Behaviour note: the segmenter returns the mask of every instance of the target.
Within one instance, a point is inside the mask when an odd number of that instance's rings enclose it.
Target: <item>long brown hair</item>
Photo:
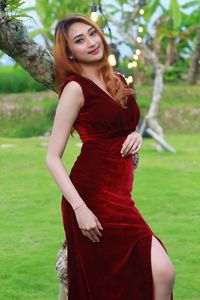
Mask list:
[[[68,31],[71,25],[77,22],[81,22],[85,24],[90,25],[94,27],[101,38],[104,45],[104,53],[102,58],[99,62],[99,66],[97,70],[98,74],[102,76],[106,86],[108,92],[110,93],[114,100],[118,101],[123,107],[126,105],[127,96],[131,95],[134,91],[126,85],[114,72],[108,61],[108,57],[110,53],[110,49],[103,34],[101,30],[96,23],[92,21],[89,17],[79,14],[72,14],[57,23],[55,30],[55,34],[54,38],[55,40],[53,52],[54,52],[55,66],[55,76],[57,88],[59,93],[60,93],[62,86],[66,79],[66,77],[72,74],[82,74],[82,69],[80,64],[75,60],[72,61],[69,57],[71,53],[68,37]]]

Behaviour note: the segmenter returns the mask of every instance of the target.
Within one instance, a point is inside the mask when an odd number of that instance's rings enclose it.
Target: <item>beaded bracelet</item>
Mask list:
[[[76,210],[83,205],[85,205],[85,203],[83,203],[81,204],[75,208],[74,207],[74,212]]]

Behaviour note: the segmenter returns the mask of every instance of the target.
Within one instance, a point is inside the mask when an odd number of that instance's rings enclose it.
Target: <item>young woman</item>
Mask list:
[[[134,177],[134,168],[133,155],[140,150],[142,143],[142,136],[136,131],[140,116],[140,112],[132,91],[121,74],[114,72],[108,62],[109,48],[104,36],[98,26],[87,17],[79,14],[73,14],[58,23],[55,32],[55,73],[59,94],[59,101],[56,112],[50,141],[46,158],[48,168],[63,194],[61,203],[63,222],[66,236],[68,256],[67,268],[68,276],[68,300],[172,300],[175,271],[162,242],[152,231],[136,207],[131,195]],[[61,159],[70,134],[74,129],[78,132],[83,143],[81,151],[68,175]]]

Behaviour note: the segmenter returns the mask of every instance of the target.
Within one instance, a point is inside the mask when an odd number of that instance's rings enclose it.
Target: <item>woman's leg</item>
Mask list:
[[[170,300],[171,292],[172,292],[175,279],[175,270],[171,261],[168,255],[165,250],[157,239],[153,236],[152,235],[151,256],[152,271],[154,286],[154,290],[155,300]]]

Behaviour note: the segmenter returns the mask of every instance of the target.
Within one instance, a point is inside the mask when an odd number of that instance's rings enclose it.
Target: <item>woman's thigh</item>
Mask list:
[[[157,239],[153,236],[152,237],[151,254],[151,258],[152,270],[154,282],[160,282],[171,283],[171,285],[174,281],[175,275],[175,270],[173,265],[167,253],[163,247]]]

